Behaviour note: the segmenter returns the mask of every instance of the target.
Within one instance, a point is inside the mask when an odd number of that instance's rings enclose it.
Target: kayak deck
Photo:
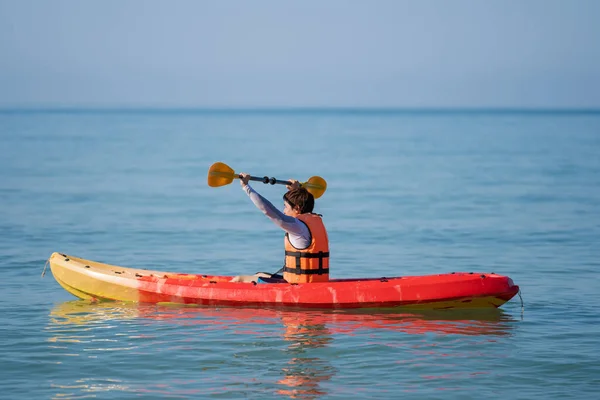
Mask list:
[[[491,273],[460,272],[434,275],[359,279],[336,279],[320,283],[298,284],[281,283],[261,284],[230,282],[232,277],[168,272],[129,268],[92,261],[55,252],[48,260],[54,277],[64,289],[78,298],[99,301],[111,300],[144,303],[167,303],[240,306],[265,306],[307,308],[385,308],[396,307],[425,309],[476,308],[498,308],[518,293],[519,289],[509,277]]]

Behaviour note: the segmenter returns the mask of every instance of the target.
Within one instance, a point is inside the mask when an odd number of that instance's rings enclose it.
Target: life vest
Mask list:
[[[325,282],[329,281],[329,245],[327,232],[321,218],[318,214],[307,213],[298,215],[297,218],[308,226],[312,239],[310,245],[304,249],[297,249],[291,244],[287,232],[284,240],[285,248],[285,263],[283,269],[283,276],[286,281],[290,283],[298,283]]]

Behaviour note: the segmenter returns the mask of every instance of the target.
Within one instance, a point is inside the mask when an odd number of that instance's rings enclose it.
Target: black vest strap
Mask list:
[[[312,275],[317,274],[319,275],[328,274],[328,269],[321,268],[312,270],[304,270],[300,268],[294,268],[284,267],[284,272],[290,273],[298,275]]]
[[[308,253],[304,252],[294,251],[296,252],[290,251],[285,251],[285,255],[288,256],[303,258],[328,258],[329,256],[329,252]]]
[[[328,269],[323,267],[323,258],[329,258],[329,252],[308,253],[304,252],[295,251],[285,251],[285,256],[295,257],[296,263],[295,268],[290,268],[284,265],[283,270],[285,272],[294,274],[299,275],[309,275],[316,274],[320,275],[328,273]],[[319,258],[319,265],[318,269],[307,270],[301,269],[301,258]]]

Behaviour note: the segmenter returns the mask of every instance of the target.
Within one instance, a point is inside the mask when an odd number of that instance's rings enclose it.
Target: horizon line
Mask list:
[[[391,106],[166,106],[141,105],[137,106],[92,106],[88,105],[76,106],[71,105],[57,106],[0,106],[0,113],[22,112],[41,113],[88,112],[92,113],[97,112],[115,113],[126,112],[170,112],[193,113],[258,113],[262,112],[279,113],[339,112],[352,113],[439,113],[587,113],[591,114],[600,113],[600,107],[537,107],[523,106],[501,107],[439,107],[435,106],[413,107]]]

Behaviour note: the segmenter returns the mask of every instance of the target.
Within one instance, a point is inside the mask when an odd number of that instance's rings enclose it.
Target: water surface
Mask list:
[[[444,398],[594,398],[600,383],[600,319],[597,313],[600,254],[600,114],[592,112],[427,112],[306,110],[302,112],[165,110],[28,112],[15,110],[0,112],[0,317],[1,391],[8,398]],[[328,181],[328,191],[317,202],[316,211],[324,215],[331,241],[332,275],[337,278],[415,275],[458,271],[493,272],[510,276],[522,289],[525,311],[517,297],[497,311],[417,313],[406,311],[331,312],[89,303],[75,300],[56,283],[49,272],[40,279],[45,260],[55,251],[122,266],[184,272],[231,275],[278,269],[282,258],[282,233],[254,208],[237,183],[219,189],[206,186],[207,168],[215,161],[224,161],[239,172],[302,180],[318,174]],[[256,184],[255,188],[279,206],[284,187]]]

